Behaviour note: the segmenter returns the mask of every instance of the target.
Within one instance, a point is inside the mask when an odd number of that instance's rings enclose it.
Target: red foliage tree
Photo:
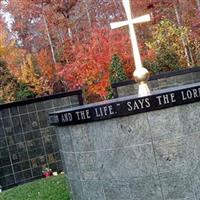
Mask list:
[[[74,61],[66,65],[59,74],[67,80],[69,89],[75,89],[81,87],[85,88],[87,96],[98,96],[102,99],[106,99],[108,93],[108,89],[110,85],[109,78],[109,67],[113,53],[119,55],[124,63],[125,69],[130,78],[134,67],[133,63],[133,59],[131,53],[131,46],[128,34],[123,30],[110,31],[106,29],[94,29],[89,40],[84,43],[80,44],[81,43],[75,44],[73,49],[75,58]]]

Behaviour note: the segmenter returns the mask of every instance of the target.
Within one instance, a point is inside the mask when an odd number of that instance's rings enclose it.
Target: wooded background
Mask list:
[[[110,30],[110,22],[127,20],[121,0],[4,0],[0,2],[1,15],[0,22],[0,102],[6,102],[20,100],[25,98],[45,95],[82,88],[85,95],[86,102],[92,102],[106,99],[111,97],[112,93],[110,84],[127,79],[131,79],[134,68],[134,64],[129,36],[127,27],[121,28],[117,30]],[[152,74],[167,71],[196,66],[200,65],[200,0],[131,0],[132,9],[135,17],[145,14],[150,13],[153,20],[149,23],[140,24],[136,25],[138,39],[143,62],[144,66],[150,70]],[[10,13],[9,28],[5,20],[5,13]]]

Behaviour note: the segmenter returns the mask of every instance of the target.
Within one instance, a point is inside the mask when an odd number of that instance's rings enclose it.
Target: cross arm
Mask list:
[[[149,14],[139,17],[135,18],[131,20],[126,21],[116,22],[110,24],[111,28],[111,29],[115,29],[121,27],[131,24],[134,24],[146,22],[150,21],[151,19]]]
[[[151,19],[150,14],[146,14],[146,15],[141,16],[133,19],[133,22],[134,24],[147,22],[151,21]]]

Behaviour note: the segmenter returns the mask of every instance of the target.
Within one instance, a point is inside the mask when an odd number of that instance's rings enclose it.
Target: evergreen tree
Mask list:
[[[116,83],[127,79],[127,77],[124,70],[121,60],[118,55],[114,54],[112,57],[112,59],[110,67],[110,79],[111,83]]]
[[[17,92],[16,91],[16,96],[15,100],[19,101],[20,100],[24,100],[29,98],[33,98],[37,95],[29,89],[27,85],[23,83],[19,83],[18,86],[19,86]]]
[[[112,59],[111,64],[109,69],[110,71],[110,80],[111,84],[119,82],[127,79],[127,77],[124,70],[122,62],[118,55],[114,54],[112,57]],[[111,86],[108,90],[109,91],[108,94],[107,98],[109,99],[113,98],[113,91]]]

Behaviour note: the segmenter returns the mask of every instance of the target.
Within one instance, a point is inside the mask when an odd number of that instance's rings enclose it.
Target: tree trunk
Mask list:
[[[56,63],[55,53],[54,50],[53,45],[49,31],[46,18],[44,14],[43,15],[43,19],[45,26],[46,31],[48,38],[51,51],[52,55],[52,58],[55,65]]]
[[[117,8],[117,4],[115,0],[112,0],[114,5],[115,5],[115,8]]]
[[[200,13],[200,0],[196,0],[198,10]]]
[[[87,16],[90,28],[92,27],[92,23],[91,18],[88,7],[87,0],[85,0],[84,3],[85,3]]]
[[[192,62],[193,65],[193,58],[192,53],[189,47],[187,46],[188,42],[187,37],[186,39],[183,35],[181,38],[181,40],[184,48],[185,56],[187,61],[187,65],[190,67]],[[176,16],[178,26],[181,27],[182,27],[181,17],[180,16],[178,10],[177,5],[173,4]]]
[[[73,36],[72,37],[72,32],[70,26],[68,29],[68,35],[70,38],[71,40]]]

